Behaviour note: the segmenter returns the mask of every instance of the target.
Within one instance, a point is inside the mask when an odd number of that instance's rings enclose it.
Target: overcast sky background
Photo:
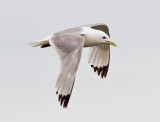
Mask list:
[[[160,41],[160,13],[159,0],[96,0],[65,0],[1,0],[0,3],[0,86],[0,121],[4,122],[87,122],[160,122]],[[59,106],[58,97],[55,93],[55,85],[60,67],[59,57],[52,48],[41,49],[39,48],[33,48],[28,45],[29,42],[36,41],[56,32],[72,27],[88,24],[99,23],[107,23],[110,29],[111,38],[119,47],[111,47],[111,58],[110,67],[107,78],[103,80],[94,73],[87,61],[88,49],[84,49],[77,74],[75,83],[69,105],[66,110]]]

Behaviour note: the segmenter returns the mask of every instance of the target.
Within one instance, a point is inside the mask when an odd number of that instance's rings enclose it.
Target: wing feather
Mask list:
[[[101,75],[102,79],[104,77],[106,77],[109,65],[110,55],[110,46],[105,44],[100,44],[102,45],[98,45],[94,47],[89,47],[91,48],[95,48],[99,50],[92,50],[92,49],[89,51],[93,51],[88,54],[92,54],[93,54],[91,57],[94,57],[92,58],[91,58],[88,59],[91,64],[91,66],[98,75],[102,74]],[[89,55],[89,57],[91,56]]]
[[[58,100],[60,101],[60,105],[61,105],[65,108],[67,107],[71,94],[73,87],[74,82],[75,80],[76,74],[80,60],[81,56],[82,49],[84,44],[84,37],[78,34],[68,33],[66,34],[59,34],[59,37],[56,33],[56,36],[53,36],[49,42],[55,49],[56,51],[59,55],[61,62],[61,67],[59,75],[57,79],[56,87],[57,89],[56,94],[60,95],[59,96]]]

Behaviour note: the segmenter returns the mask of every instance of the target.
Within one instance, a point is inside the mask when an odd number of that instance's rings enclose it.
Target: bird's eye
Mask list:
[[[103,36],[103,39],[105,39],[107,38]]]

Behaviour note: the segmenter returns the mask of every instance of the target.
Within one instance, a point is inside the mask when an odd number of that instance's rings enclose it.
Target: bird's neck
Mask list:
[[[82,27],[82,32],[81,33],[85,38],[85,40],[84,47],[88,47],[93,46],[100,44],[99,39],[98,41],[99,37],[98,34],[98,30],[93,29],[88,27]]]

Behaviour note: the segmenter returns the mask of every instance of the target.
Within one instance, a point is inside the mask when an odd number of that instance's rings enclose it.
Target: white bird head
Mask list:
[[[85,27],[84,26],[83,33],[85,37],[85,45],[86,47],[95,45],[100,44],[106,44],[107,43],[113,46],[117,47],[117,45],[111,41],[110,37],[108,35],[102,31],[93,29],[91,28]]]

